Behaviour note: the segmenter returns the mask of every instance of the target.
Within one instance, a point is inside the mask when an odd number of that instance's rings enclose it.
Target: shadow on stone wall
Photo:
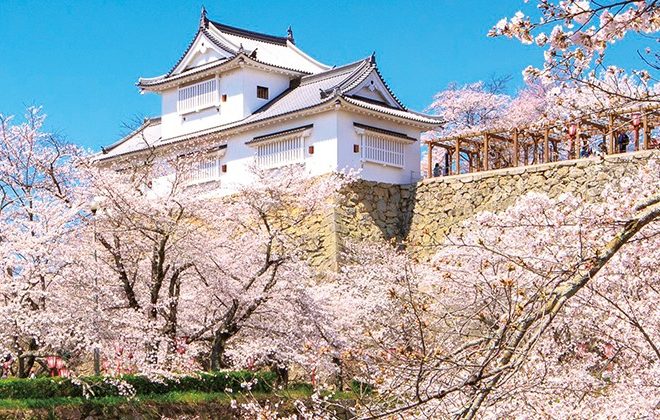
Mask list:
[[[402,210],[411,199],[410,192],[411,186],[403,186],[365,181],[358,181],[345,188],[343,192],[344,200],[337,208],[337,231],[340,237],[348,237],[356,239],[375,240],[401,240],[403,236],[402,226],[405,215]]]

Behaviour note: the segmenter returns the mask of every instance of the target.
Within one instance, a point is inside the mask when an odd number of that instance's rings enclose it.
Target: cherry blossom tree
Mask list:
[[[302,344],[317,335],[310,321],[308,287],[314,283],[316,275],[306,259],[318,242],[318,232],[306,230],[310,219],[326,214],[335,203],[341,186],[353,178],[334,174],[313,180],[308,179],[302,168],[292,166],[273,171],[254,170],[255,182],[239,188],[238,193],[223,201],[223,205],[206,208],[206,219],[211,227],[209,242],[211,249],[197,268],[213,293],[208,295],[207,303],[208,313],[192,335],[191,339],[209,338],[211,342],[211,368],[217,368],[226,364],[225,351],[233,362],[243,366],[270,360],[280,363],[296,361],[303,365],[305,357]]]
[[[315,329],[306,327],[305,309],[308,301],[305,288],[315,277],[305,258],[318,239],[318,232],[305,232],[305,222],[327,211],[344,179],[336,174],[311,181],[300,167],[288,167],[274,172],[254,171],[255,182],[240,188],[228,196],[220,194],[216,184],[192,185],[186,174],[193,162],[160,162],[156,159],[112,172],[105,167],[96,172],[95,190],[102,203],[95,222],[101,267],[105,272],[107,297],[106,310],[120,335],[112,337],[115,342],[130,343],[134,361],[140,369],[169,369],[187,363],[189,369],[204,366],[213,370],[230,366],[253,366],[260,363],[283,363],[301,359],[298,345]]]
[[[556,112],[551,112],[552,108],[549,104],[556,104],[558,97],[549,94],[548,90],[540,83],[529,83],[514,96],[504,94],[506,79],[493,78],[487,82],[478,82],[460,87],[452,84],[447,89],[437,93],[428,109],[443,118],[445,124],[437,130],[425,133],[424,137],[426,141],[477,133],[487,130],[512,130],[516,128],[539,126],[559,117]],[[495,166],[506,166],[511,164],[509,145],[493,142],[490,149],[491,159]],[[441,147],[439,153],[435,153],[434,162],[440,163],[441,167],[450,165],[453,156],[451,148],[448,150]],[[461,159],[467,161],[461,167],[466,168],[471,158],[462,152]],[[422,158],[422,172],[427,171],[427,158],[425,154]]]
[[[597,203],[589,203],[567,193],[553,200],[540,193],[530,193],[502,213],[482,213],[462,226],[462,234],[454,234],[441,244],[430,265],[416,261],[404,251],[373,245],[357,244],[337,281],[318,293],[336,319],[332,341],[348,372],[375,389],[361,401],[356,415],[371,418],[395,416],[438,418],[450,417],[471,418],[491,413],[495,416],[571,417],[590,418],[601,414],[604,406],[617,417],[653,416],[656,409],[660,365],[657,299],[660,279],[657,272],[660,207],[659,162],[653,161],[638,174],[604,189]]]
[[[636,51],[642,60],[641,68],[629,70],[628,78],[648,89],[631,94],[625,87],[615,83],[609,83],[605,79],[622,71],[607,61],[606,54],[611,45],[637,34],[651,41],[657,40],[657,33],[660,28],[658,21],[660,7],[656,1],[605,1],[573,0],[562,1],[540,0],[533,2],[540,13],[517,11],[513,17],[501,19],[489,32],[489,36],[503,36],[516,39],[525,44],[535,44],[545,49],[543,68],[529,66],[523,74],[530,79],[539,79],[548,84],[560,82],[627,100],[637,101],[641,99],[657,101],[657,90],[647,88],[657,82],[658,57],[651,44],[643,51]]]
[[[434,100],[428,109],[444,119],[447,123],[440,128],[438,133],[442,135],[456,135],[468,131],[473,131],[486,128],[498,122],[504,113],[507,106],[511,99],[508,95],[496,90],[489,89],[486,83],[481,81],[463,86],[452,84],[445,90],[439,92],[434,96]]]
[[[92,345],[90,341],[92,303],[88,297],[91,291],[75,255],[86,251],[76,246],[72,240],[79,226],[85,223],[86,196],[83,176],[78,166],[84,156],[81,150],[42,130],[45,117],[38,108],[29,108],[22,123],[10,117],[0,116],[0,237],[0,349],[4,360],[12,365],[14,373],[21,378],[39,371],[45,356],[58,353],[72,361]]]

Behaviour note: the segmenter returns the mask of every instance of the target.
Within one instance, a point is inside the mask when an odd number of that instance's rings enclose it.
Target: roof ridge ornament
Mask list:
[[[336,86],[331,88],[325,89],[319,88],[320,94],[321,99],[325,99],[332,96],[333,97],[337,97],[341,96],[342,92],[342,90],[340,86]]]
[[[369,63],[373,65],[376,65],[376,54],[375,50],[374,50],[369,58]]]
[[[244,53],[245,51],[245,50],[242,43],[240,43],[238,51],[240,53]]]
[[[290,24],[287,30],[287,40],[293,44],[295,44],[295,42],[292,27]]]
[[[207,16],[207,12],[204,6],[205,5],[202,5],[200,17],[199,26],[201,28],[208,28],[208,23],[209,21]]]

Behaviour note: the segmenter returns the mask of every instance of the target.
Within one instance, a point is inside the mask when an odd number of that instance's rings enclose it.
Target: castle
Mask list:
[[[186,50],[166,74],[150,78],[140,78],[137,85],[141,91],[159,94],[162,100],[162,116],[147,119],[137,130],[102,150],[96,160],[101,164],[120,168],[149,154],[168,159],[184,159],[194,153],[197,157],[186,175],[186,182],[192,184],[215,183],[222,187],[250,182],[252,165],[265,169],[294,164],[303,165],[310,176],[341,170],[359,169],[361,179],[394,184],[409,184],[420,179],[420,134],[440,125],[438,119],[408,110],[396,97],[379,72],[374,55],[346,65],[331,67],[312,58],[297,47],[291,27],[283,38],[233,27],[210,20],[203,8],[196,34]]]

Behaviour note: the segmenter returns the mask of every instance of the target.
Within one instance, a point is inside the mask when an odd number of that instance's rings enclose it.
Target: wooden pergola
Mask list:
[[[610,154],[619,153],[617,138],[621,133],[632,133],[631,140],[635,151],[656,148],[650,133],[656,127],[660,128],[660,104],[591,115],[567,121],[561,121],[551,124],[532,125],[523,127],[482,130],[454,136],[443,137],[426,141],[428,148],[428,177],[433,177],[433,148],[444,148],[447,153],[445,173],[449,175],[541,163],[579,158],[586,144],[591,151],[594,138],[602,135],[600,152]]]

